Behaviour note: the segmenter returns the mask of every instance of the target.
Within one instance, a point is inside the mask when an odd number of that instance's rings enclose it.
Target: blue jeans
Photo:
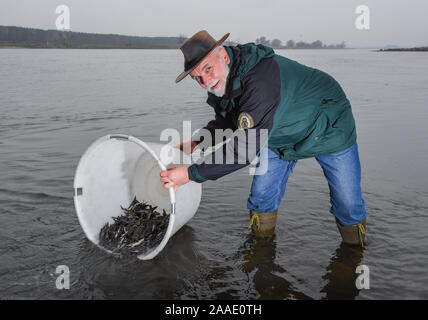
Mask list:
[[[358,224],[367,216],[364,199],[362,198],[361,181],[361,170],[357,142],[354,145],[342,151],[322,156],[316,157],[316,159],[322,168],[329,185],[330,193],[331,207],[330,211],[339,221],[344,226],[348,226]],[[247,202],[248,209],[260,212],[273,212],[278,210],[285,192],[287,181],[297,162],[294,160],[291,161],[281,160],[277,154],[265,147],[260,154],[260,158],[252,184],[250,195]],[[266,172],[257,176],[257,170],[264,168]]]

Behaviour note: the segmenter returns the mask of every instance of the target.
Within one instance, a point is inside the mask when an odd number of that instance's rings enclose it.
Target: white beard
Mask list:
[[[225,89],[225,85],[222,80],[219,80],[221,84],[221,88],[217,89],[211,89],[212,85],[213,87],[217,82],[218,81],[213,81],[213,82],[209,84],[207,91],[219,97],[223,96],[224,94]]]
[[[227,77],[229,73],[229,68],[226,63],[222,60],[221,61],[221,67],[223,68],[223,72],[226,74],[225,79],[226,80],[218,79],[217,79],[211,82],[208,86],[207,91],[219,97],[222,97],[224,94],[226,89],[226,85]],[[211,89],[219,80],[221,85],[219,89]]]

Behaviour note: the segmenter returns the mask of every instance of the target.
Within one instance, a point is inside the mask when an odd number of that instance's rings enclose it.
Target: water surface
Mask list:
[[[135,261],[114,258],[96,248],[86,239],[77,219],[73,202],[73,178],[79,159],[88,146],[99,137],[113,133],[133,135],[145,141],[159,141],[160,131],[169,127],[181,130],[182,120],[192,120],[193,130],[213,119],[213,111],[205,102],[207,95],[188,78],[177,85],[173,82],[182,69],[182,57],[178,50],[52,50],[2,49],[0,53],[0,176],[0,299],[330,299],[334,298],[367,299],[428,298],[428,249],[428,129],[428,54],[415,52],[374,52],[363,50],[279,50],[280,54],[330,73],[341,83],[351,102],[356,120],[363,179],[362,184],[368,211],[366,247],[362,250],[342,245],[333,217],[329,212],[329,190],[321,169],[314,159],[299,161],[290,179],[279,213],[276,234],[273,239],[263,240],[253,238],[247,228],[249,220],[246,203],[251,183],[247,168],[216,181],[204,183],[201,205],[194,218],[174,236],[154,261]],[[355,289],[355,269],[360,263],[370,267],[370,290]],[[71,290],[57,290],[55,269],[59,264],[70,267]]]

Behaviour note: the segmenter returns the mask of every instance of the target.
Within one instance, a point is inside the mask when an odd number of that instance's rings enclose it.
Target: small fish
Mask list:
[[[140,245],[144,240],[144,238],[136,242],[129,245],[130,247],[134,247]]]
[[[158,245],[162,240],[165,234],[165,230],[169,223],[169,214],[163,208],[161,213],[155,210],[159,207],[150,205],[146,201],[140,202],[135,197],[127,209],[120,206],[123,214],[116,217],[112,217],[113,224],[106,223],[101,229],[99,235],[100,245],[113,252],[120,252],[121,255],[127,253],[141,253],[152,247]],[[138,248],[135,250],[131,250],[127,248]]]

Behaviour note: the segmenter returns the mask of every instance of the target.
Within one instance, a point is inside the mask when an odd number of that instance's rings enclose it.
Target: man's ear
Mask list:
[[[224,60],[226,63],[227,64],[231,63],[230,62],[230,58],[225,48],[223,47],[220,48],[221,55]]]

